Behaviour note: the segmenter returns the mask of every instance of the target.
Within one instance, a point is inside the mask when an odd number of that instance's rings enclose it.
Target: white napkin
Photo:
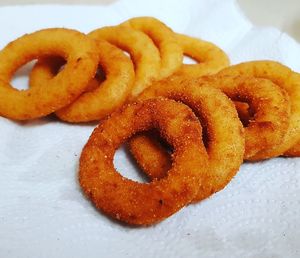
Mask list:
[[[87,140],[95,125],[71,125],[49,118],[19,123],[0,118],[1,135],[0,140],[0,257],[195,257],[228,257],[259,258],[300,257],[300,159],[295,158],[291,159],[278,158],[255,164],[244,164],[237,175],[227,187],[207,200],[195,205],[190,205],[158,225],[147,228],[133,228],[118,224],[97,211],[93,206],[82,194],[77,180],[78,162],[81,150]],[[256,59],[270,59],[279,61],[300,72],[300,46],[290,37],[274,28],[258,28],[251,25],[233,0],[162,0],[143,1],[121,1],[105,6],[64,6],[50,5],[0,7],[0,47],[4,47],[9,41],[23,34],[47,27],[66,27],[73,28],[86,32],[105,25],[113,25],[133,16],[150,15],[161,19],[176,31],[199,37],[214,42],[228,53],[233,63]],[[115,160],[116,167],[123,175],[140,180],[125,152],[122,150],[117,153]],[[17,84],[26,82],[20,72]]]

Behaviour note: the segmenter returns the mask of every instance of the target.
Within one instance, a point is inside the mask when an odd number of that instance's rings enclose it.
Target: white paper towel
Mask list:
[[[77,180],[78,161],[82,147],[88,138],[95,125],[71,125],[60,122],[53,118],[42,119],[32,122],[13,122],[4,118],[0,118],[1,135],[0,140],[0,257],[197,257],[229,257],[260,258],[300,257],[300,159],[285,159],[279,158],[255,164],[244,164],[237,175],[225,189],[207,200],[195,205],[191,205],[156,226],[145,228],[133,228],[116,223],[97,211],[81,193]],[[253,27],[233,0],[172,0],[162,1],[158,0],[144,1],[133,0],[131,1],[120,1],[108,6],[47,6],[1,7],[0,12],[0,48],[22,34],[46,27],[66,27],[73,28],[86,32],[105,25],[113,25],[133,16],[150,15],[161,19],[176,31],[199,37],[214,42],[228,53],[233,63],[257,59],[273,59],[281,62],[300,72],[300,46],[293,39],[273,28],[261,28]],[[141,179],[133,169],[125,152],[121,150],[116,155],[115,163],[121,173],[132,178]],[[24,83],[25,79],[21,76],[17,83]]]

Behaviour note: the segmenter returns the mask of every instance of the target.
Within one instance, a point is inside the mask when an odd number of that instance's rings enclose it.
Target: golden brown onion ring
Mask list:
[[[0,115],[17,120],[33,119],[47,115],[69,104],[77,98],[84,90],[89,80],[94,77],[97,67],[98,54],[95,42],[83,34],[77,31],[68,29],[45,29],[29,34],[25,35],[8,44],[0,53]],[[37,59],[49,55],[62,56],[67,62],[64,69],[44,87],[44,85],[26,90],[18,90],[12,87],[9,82],[17,69],[31,60]]]
[[[204,85],[208,84],[209,85],[220,89],[233,100],[248,103],[249,118],[245,130],[246,143],[244,160],[258,160],[253,155],[266,149],[272,148],[281,144],[282,140],[288,129],[288,122],[290,118],[290,106],[289,97],[285,90],[284,90],[269,80],[242,76],[226,75],[219,75],[200,78]]]
[[[245,143],[243,127],[239,119],[235,108],[231,100],[219,90],[209,86],[202,86],[196,80],[192,81],[176,80],[174,76],[170,78],[160,81],[154,84],[140,95],[138,101],[161,96],[182,102],[190,107],[200,119],[202,125],[206,128],[207,144],[207,149],[209,157],[209,161],[210,175],[205,185],[201,186],[199,191],[193,202],[199,201],[224,188],[236,173],[243,161]],[[169,167],[170,159],[165,151],[153,137],[144,135],[134,137],[130,142],[130,149],[138,163],[149,177],[162,178],[166,175],[165,167]]]
[[[181,67],[183,59],[183,51],[181,47],[177,42],[174,32],[168,27],[163,23],[157,19],[152,17],[137,17],[128,20],[120,25],[123,26],[128,26],[134,29],[142,31],[150,37],[158,48],[160,53],[161,59],[161,64],[159,80],[169,76]]]
[[[297,143],[300,139],[300,75],[294,72],[287,67],[277,62],[273,61],[253,61],[243,63],[226,68],[220,72],[220,75],[244,75],[267,79],[278,85],[281,88],[286,91],[289,96],[291,105],[291,113],[290,118],[288,122],[289,126],[288,131],[284,134],[282,142],[279,146],[275,146],[272,148],[262,150],[252,157],[252,159],[257,160],[275,157],[281,155],[285,153]],[[278,116],[278,120],[282,119]]]
[[[156,99],[131,104],[114,113],[95,129],[84,148],[80,160],[80,167],[79,178],[81,187],[85,193],[100,210],[116,219],[132,224],[145,225],[156,223],[168,217],[189,203],[196,196],[200,184],[204,183],[208,169],[208,160],[206,151],[201,139],[201,127],[197,118],[187,106],[170,100],[162,99]],[[114,169],[113,160],[116,149],[127,139],[132,136],[135,132],[147,130],[154,127],[159,130],[162,136],[174,147],[173,166],[168,172],[168,176],[160,180],[154,180],[149,183],[139,183],[123,177]]]
[[[197,78],[201,76],[206,75],[213,74],[228,66],[230,62],[229,61],[228,57],[223,50],[218,47],[212,43],[196,38],[181,34],[176,34],[177,42],[179,43],[183,50],[184,55],[190,57],[199,63],[195,64],[183,64],[181,68],[175,73],[177,74]]]
[[[138,95],[151,84],[152,81],[157,79],[159,75],[160,63],[160,56],[158,50],[152,41],[148,36],[141,32],[124,26],[117,26],[113,27],[105,27],[91,31],[88,35],[94,39],[100,39],[105,40],[114,45],[129,53],[133,61],[135,68],[135,82],[133,86],[132,91],[130,98],[133,99]]]
[[[209,76],[200,78],[199,81],[204,85],[209,85],[220,89],[229,97],[233,100],[245,102],[251,107],[251,110],[254,114],[252,119],[250,119],[245,130],[246,145],[244,159],[247,160],[257,160],[253,157],[258,153],[275,147],[282,143],[282,140],[288,129],[288,122],[290,118],[290,108],[289,97],[285,91],[269,80],[242,76],[229,76]]]
[[[90,81],[88,87],[90,90],[86,91],[71,104],[57,111],[56,114],[62,120],[70,122],[84,122],[102,119],[124,104],[130,94],[134,80],[134,71],[132,63],[130,60],[121,50],[105,41],[102,40],[97,42],[99,53],[98,63],[105,73],[105,79],[103,82],[99,82],[95,79]],[[46,84],[53,79],[62,64],[62,61],[52,57],[48,57],[37,62],[33,68],[30,75],[30,83],[31,87],[35,87],[44,83]]]

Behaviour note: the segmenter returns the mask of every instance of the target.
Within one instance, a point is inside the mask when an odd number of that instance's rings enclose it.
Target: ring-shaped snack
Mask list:
[[[199,189],[199,185],[205,182],[208,170],[208,157],[201,138],[201,126],[195,114],[185,105],[171,100],[161,99],[155,99],[142,102],[133,103],[112,114],[109,118],[103,121],[93,132],[83,150],[80,159],[79,181],[84,192],[100,210],[116,219],[135,225],[147,225],[159,222],[179,210],[192,201]],[[166,177],[159,180],[154,180],[149,183],[140,183],[126,178],[119,174],[114,167],[113,160],[116,149],[127,139],[137,132],[147,130],[151,128],[157,128],[163,137],[174,147],[173,164]]]
[[[98,56],[97,49],[95,42],[85,35],[77,31],[68,29],[45,29],[29,34],[25,35],[8,44],[0,53],[0,115],[17,120],[23,120],[32,119],[45,116],[69,104],[77,98],[84,90],[90,79],[94,77],[97,67]],[[9,83],[13,75],[17,69],[28,62],[48,55],[62,56],[67,62],[64,69],[44,87],[44,85],[26,90],[18,90],[12,87]]]
[[[207,150],[209,158],[209,176],[207,182],[200,186],[198,193],[192,202],[199,201],[224,188],[236,173],[239,169],[243,161],[245,146],[244,130],[232,101],[220,90],[209,86],[201,86],[196,80],[192,81],[177,81],[172,79],[163,80],[156,83],[146,90],[139,96],[138,100],[144,100],[160,96],[182,102],[190,107],[199,118],[205,130]],[[158,178],[163,178],[166,174],[166,168],[170,166],[170,157],[166,151],[160,145],[155,138],[147,136],[143,135],[133,137],[129,143],[130,150],[139,165],[151,179]]]
[[[137,96],[152,83],[152,81],[156,80],[159,75],[160,63],[160,57],[159,52],[153,42],[148,36],[141,32],[124,26],[113,26],[111,27],[104,27],[93,31],[88,34],[88,36],[94,39],[100,39],[105,40],[114,45],[129,53],[134,64],[135,70],[135,82],[133,86],[131,94],[130,99],[133,99]]]
[[[86,91],[79,96],[73,103],[57,111],[56,114],[60,119],[69,122],[85,122],[99,120],[105,117],[123,105],[130,94],[134,80],[134,69],[131,61],[121,50],[105,41],[99,40],[97,43],[99,54],[98,64],[101,67],[105,74],[105,80],[102,82],[97,82],[96,78],[90,81]],[[52,57],[47,57],[49,58],[40,59],[34,66],[30,74],[30,87],[35,87],[43,83],[47,84],[49,80],[52,80],[56,75],[62,65],[62,61]]]
[[[171,75],[181,67],[183,59],[183,51],[181,47],[178,43],[175,36],[174,32],[168,27],[163,23],[157,19],[152,17],[137,17],[128,20],[121,24],[121,26],[128,26],[132,28],[143,32],[149,36],[153,40],[154,44],[158,47],[160,53],[161,61],[160,74],[159,79],[165,78]]]
[[[217,88],[223,91],[231,100],[246,102],[250,107],[254,117],[250,119],[245,129],[245,136],[246,142],[244,159],[249,160],[256,161],[255,155],[268,149],[275,148],[281,144],[285,134],[287,133],[290,116],[290,104],[289,97],[285,90],[284,90],[270,80],[250,77],[229,75],[227,76],[221,76],[216,75],[199,78],[199,81],[204,85],[209,85]],[[259,158],[265,160],[268,156]]]
[[[226,68],[219,73],[221,75],[243,75],[267,79],[278,85],[281,88],[286,91],[289,96],[291,107],[291,111],[290,118],[288,122],[289,126],[288,131],[284,134],[282,142],[279,146],[275,146],[272,148],[262,150],[252,157],[253,159],[258,160],[262,159],[276,157],[289,152],[287,151],[300,141],[300,75],[287,67],[277,62],[273,61],[252,61],[239,64]]]
[[[182,47],[184,55],[189,57],[193,59],[198,62],[195,64],[183,64],[181,68],[175,73],[177,74],[197,78],[201,76],[206,75],[214,74],[218,72],[229,65],[229,59],[225,52],[214,44],[200,39],[181,34],[176,34],[178,44]]]

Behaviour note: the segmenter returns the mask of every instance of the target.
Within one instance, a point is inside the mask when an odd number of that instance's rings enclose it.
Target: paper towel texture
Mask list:
[[[144,257],[228,257],[259,258],[300,257],[300,158],[287,159],[279,158],[255,164],[244,164],[237,175],[225,189],[212,197],[196,205],[190,205],[165,221],[155,226],[147,228],[132,228],[112,221],[95,209],[82,194],[77,180],[78,162],[81,150],[96,124],[82,125],[71,125],[63,123],[54,118],[46,118],[31,122],[14,122],[0,117],[1,136],[0,141],[0,257]],[[137,1],[120,1],[109,6],[46,6],[4,7],[0,8],[0,48],[4,47],[8,42],[23,34],[47,27],[68,27],[87,32],[98,27],[117,24],[133,16],[151,15],[161,19],[176,31],[214,42],[228,53],[233,64],[254,59],[270,59],[279,61],[295,70],[300,71],[300,47],[293,39],[273,28],[261,28],[253,27],[241,12],[234,0],[197,0]],[[119,150],[115,159],[115,165],[123,175],[140,180],[124,150]],[[16,84],[24,84],[26,80],[20,71]]]

